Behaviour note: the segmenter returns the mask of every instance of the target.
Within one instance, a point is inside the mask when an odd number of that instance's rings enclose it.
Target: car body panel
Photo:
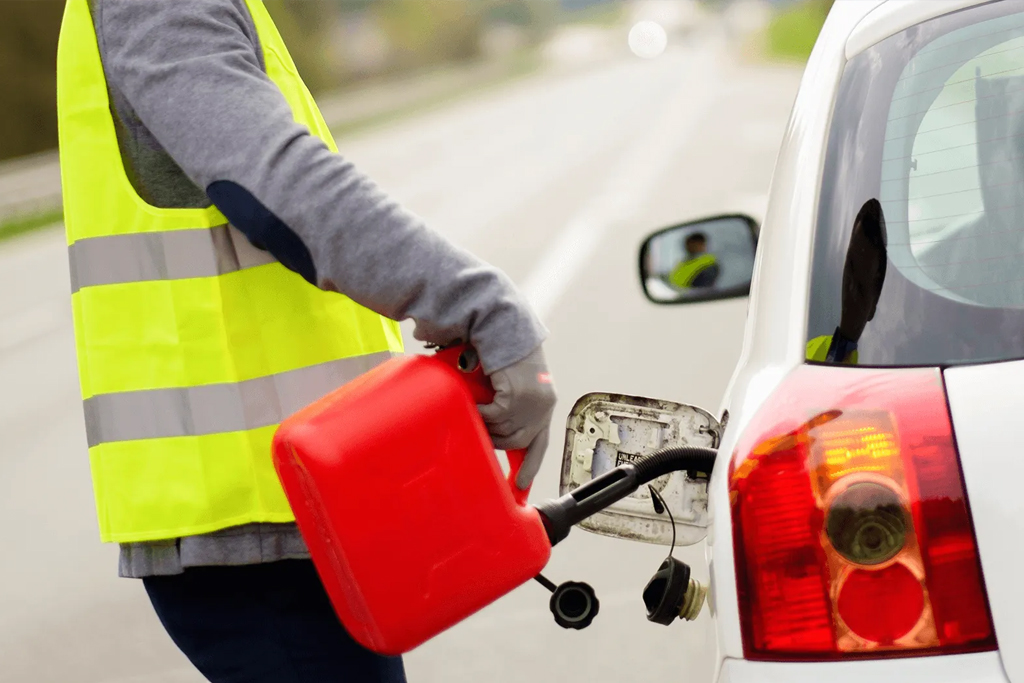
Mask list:
[[[806,326],[807,291],[809,286],[811,243],[817,208],[818,189],[824,163],[829,123],[836,92],[846,61],[843,48],[850,32],[870,9],[880,4],[880,0],[851,0],[835,2],[806,67],[783,139],[771,182],[766,213],[759,234],[744,341],[739,361],[721,406],[729,409],[733,430],[742,430],[751,414],[787,371],[803,361],[803,338]]]
[[[804,360],[803,354],[813,229],[816,217],[818,188],[824,163],[829,122],[836,91],[846,62],[843,47],[851,30],[879,0],[858,0],[835,3],[806,67],[785,134],[773,175],[766,214],[760,231],[743,348],[719,414],[729,414],[720,449],[721,460],[709,483],[710,521],[707,550],[711,581],[709,603],[718,628],[719,658],[743,658],[733,557],[727,474],[727,464],[740,433],[786,375]]]
[[[987,0],[888,0],[874,7],[852,30],[846,44],[846,60],[850,59],[884,39],[903,29],[933,18],[968,7],[983,4]],[[840,2],[854,2],[860,5],[860,0],[840,0]]]
[[[711,580],[709,603],[716,625],[720,680],[749,680],[752,662],[742,662],[743,648],[740,626],[728,492],[728,464],[740,435],[786,375],[804,361],[813,239],[830,123],[837,91],[848,57],[921,21],[984,2],[980,0],[836,0],[808,62],[782,142],[771,183],[766,214],[760,232],[742,351],[719,410],[725,428],[720,449],[721,457],[709,484],[709,527],[706,550]],[[888,676],[890,671],[907,670],[907,677],[896,676],[891,680],[1006,680],[997,654],[985,653],[967,661],[949,656],[899,660],[889,659],[876,664],[837,662],[809,665],[770,665],[757,671],[789,671],[778,667],[797,666],[792,672],[815,670],[814,680],[851,667]],[[949,677],[945,662],[980,661],[988,668],[969,675]],[[975,482],[984,480],[980,471],[971,475]],[[978,462],[970,463],[972,473],[983,465]],[[1024,635],[1012,625],[1008,633]],[[962,376],[967,370],[957,370],[952,376]]]
[[[1024,681],[1024,649],[1018,646],[1024,639],[1024,583],[1020,580],[1019,570],[1024,564],[1024,496],[1020,487],[1024,479],[1024,431],[1021,415],[1024,410],[1024,360],[950,368],[944,374],[947,394],[992,615],[1005,669],[1010,680]]]
[[[721,669],[717,683],[819,683],[823,681],[836,683],[1008,683],[999,656],[993,652],[949,656],[832,662],[796,663],[756,662],[727,658]]]

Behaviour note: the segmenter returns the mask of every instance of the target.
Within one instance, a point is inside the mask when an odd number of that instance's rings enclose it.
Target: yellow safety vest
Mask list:
[[[72,278],[72,307],[91,468],[101,537],[104,542],[133,542],[195,535],[249,522],[288,522],[294,519],[272,464],[270,446],[275,427],[287,416],[403,349],[399,325],[338,294],[319,290],[253,246],[215,209],[159,209],[145,203],[131,186],[120,155],[97,40],[87,0],[67,0],[58,51],[58,105],[60,154],[66,229]],[[290,104],[295,118],[336,152],[336,144],[261,0],[246,0],[262,45],[267,72]]]
[[[826,362],[829,349],[831,345],[833,337],[832,335],[824,335],[812,339],[807,343],[806,350],[806,359],[818,362]],[[854,365],[858,364],[858,351],[854,350],[848,359],[843,363]]]
[[[683,262],[670,274],[670,282],[675,286],[679,288],[689,288],[696,277],[708,268],[717,263],[716,257],[712,255],[702,255]]]

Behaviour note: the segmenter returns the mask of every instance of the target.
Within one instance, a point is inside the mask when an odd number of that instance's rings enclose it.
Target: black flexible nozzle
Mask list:
[[[685,446],[683,447],[669,447],[660,449],[637,460],[633,464],[636,468],[640,486],[668,473],[678,471],[694,471],[708,475],[712,472],[718,450],[710,448]]]
[[[566,538],[572,526],[628,496],[641,486],[659,477],[674,471],[693,471],[709,475],[712,471],[717,451],[711,448],[685,446],[662,448],[631,463],[625,463],[594,479],[562,497],[542,502],[536,506],[540,513],[552,547]]]

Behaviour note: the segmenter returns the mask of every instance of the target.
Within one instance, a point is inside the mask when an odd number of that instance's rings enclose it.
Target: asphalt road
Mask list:
[[[450,238],[506,270],[531,295],[551,330],[547,351],[560,397],[551,449],[534,489],[534,499],[555,495],[562,442],[562,421],[576,398],[589,391],[616,391],[689,402],[715,412],[740,349],[745,300],[676,308],[657,307],[644,301],[636,272],[637,249],[645,233],[675,222],[720,212],[745,211],[760,219],[772,168],[800,75],[794,68],[740,66],[717,39],[707,36],[675,46],[651,62],[620,54],[581,71],[540,74],[377,131],[342,140],[342,150],[390,191]],[[53,230],[4,244],[0,256],[0,431],[6,444],[0,466],[0,681],[24,683],[196,683],[201,680],[162,631],[138,582],[116,578],[116,548],[98,543],[73,347],[63,233]],[[544,590],[531,582],[406,658],[413,683],[559,681],[710,680],[715,643],[706,609],[698,622],[664,627],[647,623],[639,593],[666,549],[595,536],[576,529],[556,552],[547,573],[554,580],[587,580],[597,589],[603,608],[591,629],[566,633],[551,621]],[[700,546],[680,550],[700,579],[708,576]]]

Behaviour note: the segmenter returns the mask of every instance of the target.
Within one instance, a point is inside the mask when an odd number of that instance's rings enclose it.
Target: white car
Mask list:
[[[1024,2],[963,0],[836,0],[808,64],[774,172],[766,216],[760,230],[744,217],[721,217],[670,228],[647,239],[641,254],[641,278],[650,299],[667,304],[750,295],[743,351],[717,419],[703,409],[610,394],[583,397],[569,418],[561,490],[569,492],[618,464],[660,445],[704,445],[719,449],[709,483],[695,472],[665,476],[657,484],[675,524],[654,509],[646,488],[583,523],[591,531],[663,544],[707,542],[711,581],[708,600],[717,632],[719,682],[1024,682],[1024,493]],[[696,280],[713,262],[715,275]]]

